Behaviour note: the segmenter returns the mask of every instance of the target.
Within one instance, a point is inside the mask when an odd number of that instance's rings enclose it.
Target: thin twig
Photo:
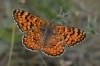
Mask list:
[[[11,59],[12,53],[14,43],[14,39],[15,29],[15,25],[13,28],[12,35],[11,46],[9,57],[7,66],[10,66]]]
[[[40,55],[39,51],[38,54],[40,57],[45,66],[48,66],[41,55]]]

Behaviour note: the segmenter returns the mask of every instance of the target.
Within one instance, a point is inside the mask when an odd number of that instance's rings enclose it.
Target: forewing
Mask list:
[[[72,46],[76,44],[77,43],[81,42],[83,39],[84,41],[84,39],[86,36],[86,34],[84,33],[85,32],[79,29],[67,26],[60,25],[56,25],[58,26],[55,26],[56,34],[57,32],[60,36],[61,34],[61,36],[64,40],[65,42],[68,46]]]
[[[38,27],[40,27],[46,25],[46,22],[41,18],[35,15],[25,11],[21,10],[13,10],[13,15],[15,22],[16,20],[17,25],[22,32],[25,31],[32,29],[34,29]]]

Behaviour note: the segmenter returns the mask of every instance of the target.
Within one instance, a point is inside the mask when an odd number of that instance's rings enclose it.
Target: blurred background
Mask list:
[[[100,28],[99,29],[100,23],[100,0],[0,0],[0,66],[100,66]],[[65,13],[66,13],[70,12],[66,18],[63,19],[66,20],[66,24],[69,26],[75,27],[80,29],[86,32],[86,36],[85,40],[81,43],[72,47],[67,47],[66,45],[66,50],[62,56],[53,58],[47,56],[41,52],[33,52],[26,49],[25,48],[22,44],[22,37],[23,33],[19,31],[19,30],[13,19],[12,14],[12,10],[15,9],[21,9],[32,13],[37,15],[41,17],[48,22],[53,19],[56,18],[60,10],[60,6],[61,6],[64,12]]]

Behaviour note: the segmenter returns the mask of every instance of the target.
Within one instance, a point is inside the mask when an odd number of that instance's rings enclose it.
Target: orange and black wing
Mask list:
[[[43,42],[41,42],[43,35],[41,31],[42,30],[37,29],[35,30],[33,30],[29,31],[26,35],[25,33],[22,39],[23,43],[23,44],[26,48],[33,51],[33,50],[37,51],[35,50],[40,50],[42,45],[41,43]]]
[[[42,51],[47,55],[52,56],[56,57],[54,56],[59,56],[64,52],[65,48],[63,41],[60,36],[59,36],[55,34],[51,36],[50,35],[49,39],[46,40],[46,44],[43,46]]]
[[[16,20],[17,25],[22,32],[25,31],[32,29],[34,29],[38,27],[40,27],[46,25],[46,22],[41,18],[37,16],[26,11],[20,10],[13,10],[13,15],[15,22]]]
[[[84,41],[84,39],[86,36],[86,34],[84,33],[85,32],[79,29],[67,26],[60,25],[56,25],[58,26],[55,26],[55,29],[58,34],[62,36],[61,37],[65,42],[68,46],[72,46],[76,44],[77,43],[81,42],[83,39]]]

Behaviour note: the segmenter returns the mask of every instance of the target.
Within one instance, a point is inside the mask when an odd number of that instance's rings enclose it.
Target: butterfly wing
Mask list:
[[[23,44],[27,49],[32,50],[40,50],[42,45],[40,40],[43,40],[41,39],[43,35],[41,31],[42,30],[37,29],[35,30],[33,30],[29,31],[26,35],[25,33],[22,40],[23,42]]]
[[[25,31],[32,29],[34,29],[38,27],[40,27],[46,25],[46,22],[44,20],[37,16],[25,11],[21,10],[13,10],[13,15],[15,22],[16,20],[17,25],[22,32]]]
[[[53,56],[57,56],[61,55],[64,51],[65,48],[64,47],[63,41],[62,41],[61,37],[55,34],[51,36],[50,36],[48,40],[47,40],[45,45],[43,46],[42,50],[46,55]]]
[[[68,26],[58,25],[54,27],[56,28],[55,29],[58,34],[61,35],[65,42],[68,46],[72,46],[76,44],[77,43],[81,42],[86,36],[86,34],[84,33],[85,32],[76,28],[70,27]]]

